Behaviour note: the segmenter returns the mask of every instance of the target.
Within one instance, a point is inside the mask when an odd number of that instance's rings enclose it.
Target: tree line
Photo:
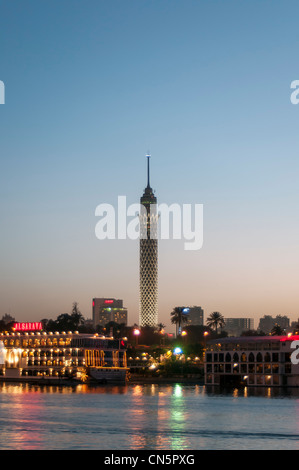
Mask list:
[[[140,339],[144,345],[157,344],[171,342],[171,338],[164,334],[165,325],[161,322],[155,327],[147,326],[140,327],[136,324],[129,326],[112,322],[107,323],[105,326],[97,325],[96,328],[85,320],[79,308],[78,302],[73,302],[71,312],[59,314],[55,320],[51,319],[42,319],[43,331],[76,331],[89,334],[97,333],[107,336],[112,336],[116,338],[127,337],[130,342],[135,343],[137,338],[134,335],[134,329],[140,329]],[[183,307],[175,307],[170,314],[171,323],[177,325],[179,336],[181,335],[181,328],[183,327],[189,338],[184,340],[190,344],[191,338],[194,342],[203,340],[205,335],[208,334],[210,339],[227,336],[225,329],[225,320],[222,314],[218,312],[212,312],[207,319],[206,326],[194,325],[188,324],[189,316]],[[6,313],[0,321],[0,331],[6,331],[12,329],[16,320]],[[242,336],[266,336],[265,332],[254,330],[247,330],[242,333]],[[286,331],[277,324],[272,328],[271,335],[284,335]],[[298,334],[299,328],[298,324],[293,333]]]
[[[211,313],[207,319],[206,324],[210,331],[206,332],[210,333],[212,329],[217,335],[220,328],[220,334],[222,337],[227,336],[227,332],[225,330],[225,320],[222,314],[216,311]],[[171,313],[171,323],[178,325],[178,330],[180,333],[180,330],[183,325],[188,323],[188,313],[184,313],[185,308],[179,307],[175,307]],[[254,330],[247,330],[242,332],[241,336],[267,336],[267,334],[262,331]],[[286,334],[284,329],[278,324],[275,324],[271,330],[270,334],[280,336]],[[298,334],[299,330],[299,324],[294,328],[293,334]]]

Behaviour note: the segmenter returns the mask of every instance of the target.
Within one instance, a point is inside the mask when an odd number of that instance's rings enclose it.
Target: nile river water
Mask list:
[[[224,393],[210,390],[203,386],[179,384],[165,385],[155,385],[95,386],[80,385],[76,387],[40,386],[21,384],[0,384],[0,449],[39,450],[83,449],[120,450],[135,450],[146,449],[151,450],[250,449],[299,449],[299,391],[284,393],[266,388],[255,390],[234,390]]]

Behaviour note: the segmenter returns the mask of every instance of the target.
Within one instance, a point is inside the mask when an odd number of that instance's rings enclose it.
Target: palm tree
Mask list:
[[[214,312],[210,314],[210,315],[207,319],[207,325],[210,327],[215,329],[217,335],[217,333],[218,327],[223,328],[225,325],[224,317],[218,312]]]
[[[161,336],[160,341],[160,346],[165,345],[165,338],[164,333],[165,333],[164,329],[166,325],[165,325],[162,323],[158,323],[157,327],[157,331],[160,336]]]
[[[284,334],[284,330],[282,329],[280,325],[276,324],[275,324],[272,329],[271,331],[271,335],[275,335],[280,336]]]
[[[163,331],[166,325],[162,324],[164,323],[160,323],[156,326],[158,327],[158,331],[160,334],[162,330]]]
[[[171,313],[171,323],[176,324],[179,334],[180,334],[181,325],[182,323],[186,323],[188,320],[188,314],[186,313],[184,313],[184,308],[182,307],[175,307]]]
[[[74,326],[74,328],[78,328],[80,325],[84,323],[84,318],[78,307],[78,303],[77,302],[73,302],[72,313],[71,311],[71,316]]]

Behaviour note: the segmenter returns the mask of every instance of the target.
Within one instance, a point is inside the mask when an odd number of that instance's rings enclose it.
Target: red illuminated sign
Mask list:
[[[299,335],[295,335],[291,334],[293,335],[289,334],[291,335],[280,337],[280,342],[291,341],[299,340]]]
[[[113,303],[113,300],[105,300],[104,302],[105,304],[109,304]]]
[[[16,331],[32,331],[41,330],[43,329],[42,324],[41,322],[27,322],[23,323],[23,322],[21,323],[15,323],[13,329]]]

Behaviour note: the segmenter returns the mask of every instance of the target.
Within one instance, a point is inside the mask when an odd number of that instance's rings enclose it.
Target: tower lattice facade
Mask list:
[[[158,224],[157,207],[157,200],[150,185],[150,171],[149,166],[150,156],[147,154],[147,185],[141,198],[140,202],[143,207],[140,216],[140,309],[139,320],[140,326],[156,326],[158,323],[158,245],[157,228]]]

